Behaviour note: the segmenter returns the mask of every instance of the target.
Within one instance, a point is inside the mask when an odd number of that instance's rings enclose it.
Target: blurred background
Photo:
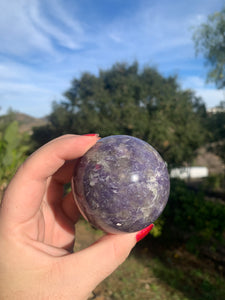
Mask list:
[[[178,300],[225,299],[225,16],[225,6],[222,0],[153,1],[85,0],[28,0],[0,0],[0,191],[1,195],[17,168],[29,154],[53,138],[66,133],[99,133],[101,137],[117,134],[127,134],[143,139],[155,147],[167,163],[171,177],[171,192],[167,207],[156,223],[152,233],[136,246],[128,260],[95,290],[96,299],[103,300],[126,299],[174,299]],[[102,233],[81,220],[78,224],[75,252],[93,243]]]

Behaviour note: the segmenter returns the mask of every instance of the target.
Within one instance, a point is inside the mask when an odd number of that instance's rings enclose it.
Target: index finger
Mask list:
[[[18,224],[32,218],[39,209],[46,190],[47,179],[51,176],[68,160],[72,160],[83,156],[88,149],[95,144],[98,139],[98,136],[88,136],[66,135],[53,140],[40,148],[29,157],[20,167],[6,190],[1,209],[1,219],[14,224]]]

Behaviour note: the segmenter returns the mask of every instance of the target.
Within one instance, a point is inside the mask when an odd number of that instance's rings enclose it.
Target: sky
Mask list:
[[[0,0],[0,114],[5,114],[9,108],[37,117],[47,116],[51,111],[53,101],[59,101],[63,99],[63,93],[70,88],[72,80],[81,76],[83,72],[87,71],[97,75],[100,69],[110,69],[115,62],[125,62],[129,64],[138,60],[140,67],[146,66],[155,67],[164,76],[177,75],[181,88],[194,90],[197,96],[201,96],[208,109],[217,105],[225,98],[225,91],[217,90],[213,84],[206,83],[207,68],[202,56],[196,56],[193,39],[193,29],[207,20],[208,15],[221,10],[224,5],[224,0],[172,0],[46,0]]]

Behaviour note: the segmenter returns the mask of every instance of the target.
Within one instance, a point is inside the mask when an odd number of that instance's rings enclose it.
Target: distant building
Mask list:
[[[221,107],[214,107],[207,109],[207,112],[212,114],[219,113],[225,113],[225,108]]]
[[[199,179],[203,178],[208,177],[209,174],[208,169],[207,167],[182,167],[178,168],[175,168],[171,170],[170,175],[171,178],[188,179]]]

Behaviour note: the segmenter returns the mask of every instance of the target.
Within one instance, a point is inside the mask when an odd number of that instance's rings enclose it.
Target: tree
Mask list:
[[[165,78],[156,70],[147,66],[143,69],[139,70],[138,63],[134,62],[133,64],[129,65],[122,63],[114,64],[110,70],[100,70],[98,76],[93,75],[89,73],[84,73],[79,79],[75,78],[72,83],[71,87],[65,94],[65,100],[58,103],[53,103],[53,110],[49,117],[49,124],[44,127],[36,129],[33,136],[38,143],[43,143],[52,138],[67,133],[75,133],[82,134],[90,132],[97,132],[103,137],[108,135],[123,134],[135,136],[148,142],[158,150],[166,161],[171,165],[179,165],[185,162],[190,162],[195,154],[195,150],[200,146],[203,141],[204,131],[201,125],[202,115],[206,108],[200,98],[195,97],[194,93],[188,90],[182,91],[175,76]]]
[[[211,15],[209,15],[207,21],[196,28],[193,38],[194,40],[197,53],[202,53],[206,61],[210,67],[208,74],[208,80],[216,83],[218,88],[225,88],[225,6],[221,12],[217,12]]]

